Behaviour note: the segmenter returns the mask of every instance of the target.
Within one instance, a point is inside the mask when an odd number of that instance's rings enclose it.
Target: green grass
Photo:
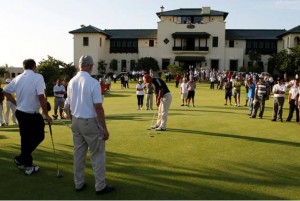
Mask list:
[[[23,172],[15,168],[12,159],[19,151],[19,137],[18,128],[14,126],[6,127],[0,127],[0,176],[1,180],[0,199],[20,199],[50,200],[54,199],[83,200],[101,199],[106,200],[153,200],[232,199],[236,200],[241,199],[273,199],[300,199],[300,162],[299,158],[300,144],[299,125],[294,122],[289,123],[271,122],[272,108],[272,99],[267,101],[265,114],[263,119],[249,119],[247,115],[248,111],[247,107],[224,106],[224,91],[210,90],[208,83],[198,84],[196,91],[195,107],[181,107],[180,93],[173,83],[169,84],[173,99],[169,113],[169,117],[166,132],[151,131],[155,137],[150,137],[147,130],[152,122],[153,111],[138,111],[134,89],[135,83],[130,83],[130,89],[121,90],[119,83],[112,85],[112,91],[105,96],[104,105],[110,137],[106,144],[107,156],[107,183],[116,186],[116,191],[110,194],[98,196],[94,192],[94,179],[89,159],[87,162],[86,179],[88,186],[85,191],[78,193],[74,191],[72,162],[73,156],[72,134],[69,128],[59,121],[55,121],[52,128],[59,164],[60,171],[64,174],[63,178],[56,178],[56,169],[48,127],[46,127],[46,138],[33,154],[34,160],[42,169],[39,173],[26,177]],[[288,105],[286,101],[283,115],[286,119],[288,112]],[[245,101],[245,95],[242,94],[242,105]],[[64,123],[70,124],[70,120],[64,120]]]

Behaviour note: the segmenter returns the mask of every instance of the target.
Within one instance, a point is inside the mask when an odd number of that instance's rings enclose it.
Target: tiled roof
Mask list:
[[[280,35],[279,37],[281,37],[285,35],[287,35],[293,33],[300,33],[300,25],[298,26],[293,28]]]
[[[85,26],[79,29],[74,30],[69,32],[69,33],[73,34],[82,33],[99,33],[107,35],[110,39],[133,39],[152,38],[157,38],[157,30],[155,29],[113,29],[109,30],[109,29],[102,30],[96,27],[89,25],[90,26]]]
[[[248,29],[227,29],[226,32],[226,39],[229,40],[244,40],[248,39],[251,40],[257,39],[257,40],[261,39],[266,40],[266,39],[271,40],[278,40],[278,36],[281,34],[285,33],[286,31],[285,29],[279,30],[266,30]]]
[[[181,9],[166,11],[162,12],[158,12],[156,13],[158,17],[163,16],[223,16],[225,20],[229,12],[218,11],[214,10],[210,10],[210,14],[202,14],[202,8],[181,8]]]
[[[87,26],[82,25],[82,27],[78,29],[68,32],[72,34],[77,33],[101,33],[107,35],[107,33],[106,33],[102,30],[96,27],[92,26],[91,25]]]
[[[151,39],[157,38],[157,29],[114,29],[116,30],[113,29],[109,30],[104,30],[106,33],[110,35],[110,39],[140,39],[147,38],[145,39],[153,38]]]

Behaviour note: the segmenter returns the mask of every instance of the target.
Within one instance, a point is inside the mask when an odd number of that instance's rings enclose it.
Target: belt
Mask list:
[[[17,110],[20,112],[30,114],[39,114],[39,112],[33,111],[29,111],[23,112],[25,111]]]
[[[62,97],[54,96],[57,98],[64,98]]]

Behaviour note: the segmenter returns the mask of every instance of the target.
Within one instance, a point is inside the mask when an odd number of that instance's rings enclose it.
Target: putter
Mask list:
[[[150,137],[154,137],[154,136],[151,131],[152,128],[151,128],[153,124],[154,118],[155,118],[156,110],[154,110],[152,121],[150,127],[146,130],[148,130],[148,135],[149,133]]]
[[[58,163],[56,155],[56,151],[55,150],[53,138],[52,133],[51,123],[49,122],[48,122],[50,133],[52,143],[53,151],[55,159],[57,170],[57,174],[55,175],[59,178],[63,177],[63,176],[60,172],[58,167]]]

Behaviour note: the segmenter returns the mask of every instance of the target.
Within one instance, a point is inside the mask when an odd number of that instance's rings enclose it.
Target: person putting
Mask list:
[[[168,116],[168,112],[170,105],[172,101],[172,96],[165,82],[160,78],[154,78],[149,75],[150,74],[145,74],[143,78],[145,84],[148,83],[153,85],[154,87],[154,91],[156,98],[156,104],[158,108],[158,116],[157,121],[155,125],[151,126],[151,128],[156,130],[157,131],[166,131],[166,128]]]

